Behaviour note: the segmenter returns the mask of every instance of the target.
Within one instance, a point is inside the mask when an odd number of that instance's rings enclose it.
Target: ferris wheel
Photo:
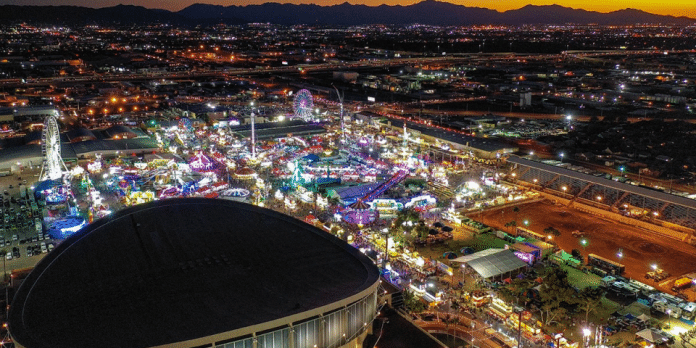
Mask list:
[[[54,115],[50,115],[45,119],[42,135],[42,148],[43,162],[40,176],[41,180],[56,180],[62,177],[63,172],[67,172],[67,169],[62,159],[60,138],[58,124]]]
[[[296,118],[300,118],[306,120],[310,119],[314,108],[313,99],[311,93],[307,89],[303,89],[298,91],[294,98],[294,102],[293,106],[294,110],[294,114]]]

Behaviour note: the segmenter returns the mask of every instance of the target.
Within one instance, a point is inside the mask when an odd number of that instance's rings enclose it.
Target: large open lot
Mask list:
[[[673,276],[657,284],[661,290],[668,290],[675,277],[683,274],[696,271],[696,247],[691,245],[632,226],[615,222],[560,205],[555,205],[549,202],[539,202],[520,205],[518,212],[514,212],[512,207],[474,214],[469,217],[506,232],[511,232],[511,227],[503,227],[507,222],[515,220],[518,226],[524,226],[524,220],[528,221],[528,229],[540,233],[547,227],[554,227],[560,231],[561,235],[554,238],[560,248],[570,252],[574,249],[581,251],[586,261],[586,255],[592,253],[614,261],[619,261],[627,267],[625,276],[640,280],[650,285],[655,285],[653,281],[644,279],[645,273],[650,270],[651,265],[655,264]],[[581,244],[580,239],[572,236],[574,229],[585,232],[587,244],[584,248]],[[624,256],[619,260],[618,253],[621,248]]]

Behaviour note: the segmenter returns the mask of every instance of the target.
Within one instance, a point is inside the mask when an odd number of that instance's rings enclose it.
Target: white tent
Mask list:
[[[665,337],[659,333],[659,331],[648,328],[643,330],[636,333],[636,336],[640,337],[652,343],[657,343],[659,344],[664,342],[665,341]]]
[[[506,275],[524,268],[529,265],[520,259],[510,250],[492,248],[468,255],[461,256],[450,261],[453,263],[462,263],[474,269],[482,278],[487,279],[493,277]]]
[[[644,313],[641,314],[641,315],[636,318],[642,322],[645,322],[650,320],[650,317],[648,316]]]

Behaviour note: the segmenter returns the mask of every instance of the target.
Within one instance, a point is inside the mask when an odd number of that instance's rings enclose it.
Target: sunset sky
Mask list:
[[[501,11],[520,8],[528,4],[539,5],[557,4],[568,7],[604,12],[608,12],[628,8],[635,8],[651,13],[696,18],[696,0],[677,0],[667,1],[645,0],[617,0],[611,1],[567,0],[563,1],[555,0],[450,0],[449,2],[462,5],[489,8]],[[168,10],[177,11],[196,2],[224,5],[237,5],[258,4],[271,1],[265,0],[0,0],[0,4],[29,5],[73,5],[95,7],[106,7],[121,4],[129,4],[142,6],[150,8],[163,8]],[[376,6],[381,4],[396,5],[410,5],[421,0],[352,0],[348,3]],[[342,3],[346,0],[286,0],[272,2],[291,3],[313,3],[321,5],[332,5]]]

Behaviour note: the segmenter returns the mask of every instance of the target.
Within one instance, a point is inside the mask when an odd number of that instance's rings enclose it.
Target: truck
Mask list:
[[[678,292],[678,291],[686,289],[691,287],[693,281],[691,278],[687,277],[682,277],[676,280],[675,279],[672,289],[672,291]]]

